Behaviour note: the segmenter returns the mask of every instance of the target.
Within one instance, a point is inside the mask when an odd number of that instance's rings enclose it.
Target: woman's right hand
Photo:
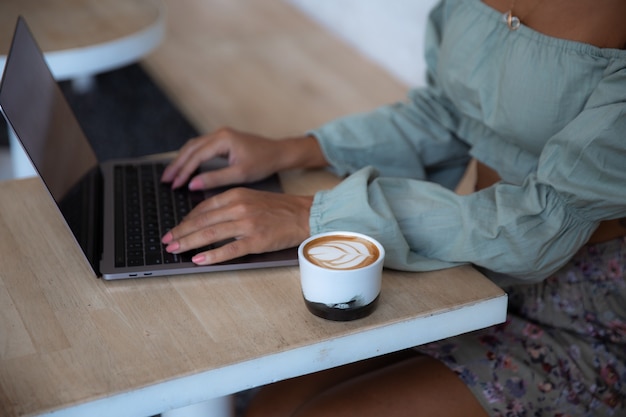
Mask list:
[[[229,128],[222,128],[213,133],[189,140],[180,150],[176,157],[165,170],[162,177],[162,182],[171,183],[173,188],[178,188],[189,182],[189,189],[194,190],[208,189],[226,185],[253,182],[267,177],[282,170],[300,167],[306,167],[325,166],[326,162],[316,141],[313,136],[280,140],[275,140],[252,134],[245,133]],[[227,167],[202,173],[190,179],[190,177],[202,163],[216,157],[226,157],[228,162]]]

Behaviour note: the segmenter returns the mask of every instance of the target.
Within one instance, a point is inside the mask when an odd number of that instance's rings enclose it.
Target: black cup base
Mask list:
[[[311,313],[317,316],[328,320],[337,321],[349,321],[359,319],[370,315],[375,309],[379,299],[378,295],[372,302],[366,305],[352,308],[351,307],[345,308],[345,304],[340,304],[341,307],[336,307],[321,303],[311,302],[305,299],[306,306]]]

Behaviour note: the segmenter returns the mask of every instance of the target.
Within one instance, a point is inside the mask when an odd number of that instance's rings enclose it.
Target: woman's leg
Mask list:
[[[248,416],[296,416],[300,417],[313,416],[383,416],[473,417],[487,417],[486,413],[472,394],[457,376],[445,366],[434,359],[411,352],[403,352],[396,355],[391,355],[277,383],[263,388],[250,404]]]

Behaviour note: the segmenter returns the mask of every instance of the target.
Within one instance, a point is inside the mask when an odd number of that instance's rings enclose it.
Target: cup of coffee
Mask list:
[[[313,314],[326,319],[340,321],[354,320],[369,315],[375,308],[380,293],[385,252],[383,246],[373,238],[359,233],[343,231],[336,231],[311,236],[298,247],[298,255],[302,290],[306,306]]]

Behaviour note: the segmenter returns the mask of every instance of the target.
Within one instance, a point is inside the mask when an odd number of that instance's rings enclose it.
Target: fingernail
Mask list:
[[[193,263],[197,264],[201,264],[205,262],[206,258],[206,256],[202,254],[198,254],[194,256],[191,259]]]
[[[203,184],[202,181],[196,178],[194,179],[192,179],[189,184],[189,189],[193,191],[200,190],[203,188]]]
[[[180,244],[177,242],[172,242],[166,247],[166,251],[170,253],[176,253],[180,248]]]
[[[173,239],[173,235],[171,232],[167,232],[162,238],[161,242],[164,244],[169,244]]]

